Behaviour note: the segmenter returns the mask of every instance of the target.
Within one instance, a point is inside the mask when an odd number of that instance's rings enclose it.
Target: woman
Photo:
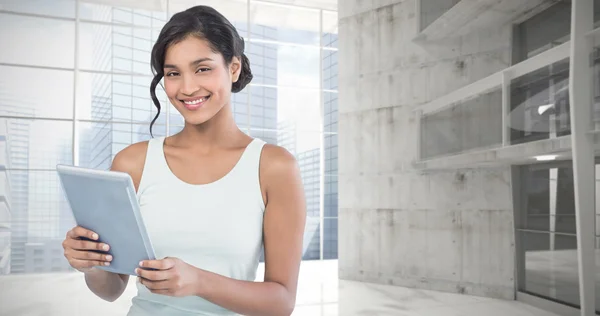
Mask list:
[[[137,294],[128,315],[290,315],[294,309],[305,219],[305,203],[298,166],[293,156],[284,149],[247,136],[235,124],[231,106],[231,94],[242,90],[252,79],[249,62],[244,53],[244,42],[230,22],[211,7],[197,6],[177,14],[165,25],[152,51],[152,67],[155,73],[151,86],[152,99],[159,112],[152,122],[151,127],[160,114],[160,105],[154,92],[162,78],[168,99],[185,119],[185,128],[178,134],[131,145],[115,155],[111,170],[129,173],[134,181],[140,203],[142,215],[159,260],[142,261],[137,271]],[[108,301],[116,300],[125,290],[129,276],[113,274],[93,267],[110,264],[111,256],[92,250],[105,250],[111,246],[98,243],[98,235],[80,226],[69,231],[63,244],[68,261],[76,269],[84,273],[87,285],[96,295]],[[265,282],[254,282],[263,241],[265,252]]]

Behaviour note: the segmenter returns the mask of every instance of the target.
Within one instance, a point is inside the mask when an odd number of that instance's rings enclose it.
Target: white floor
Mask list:
[[[504,301],[461,295],[347,281],[338,281],[337,276],[337,261],[319,261],[302,263],[297,304],[293,316],[366,316],[370,315],[419,316],[508,316],[556,316],[518,302]],[[120,299],[113,303],[104,302],[89,292],[80,274],[76,273],[9,276],[0,277],[0,315],[20,316],[53,315],[125,315],[129,307],[131,298],[135,293],[135,287],[131,283],[126,292]],[[263,274],[260,268],[258,276]]]

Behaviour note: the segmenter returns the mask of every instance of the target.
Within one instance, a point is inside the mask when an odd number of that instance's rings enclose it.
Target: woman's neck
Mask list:
[[[184,147],[195,147],[199,145],[206,149],[225,146],[236,143],[244,133],[240,130],[235,122],[230,106],[226,105],[213,117],[209,120],[199,125],[193,125],[186,122],[184,128],[176,137],[178,145]]]

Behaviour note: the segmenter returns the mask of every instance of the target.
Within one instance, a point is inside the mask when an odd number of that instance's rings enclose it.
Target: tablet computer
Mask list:
[[[95,232],[99,235],[99,241],[110,245],[109,253],[114,257],[109,266],[98,266],[97,268],[116,273],[133,275],[141,260],[155,260],[155,254],[140,213],[140,209],[133,182],[129,174],[115,171],[108,171],[63,165],[57,165],[57,170],[63,189],[77,225]]]

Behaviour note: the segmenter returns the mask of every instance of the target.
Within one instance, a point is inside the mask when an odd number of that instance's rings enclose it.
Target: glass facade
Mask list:
[[[55,164],[73,164],[85,167],[108,170],[116,154],[128,145],[150,139],[149,123],[157,112],[148,92],[152,75],[149,62],[152,45],[170,15],[193,5],[195,1],[169,0],[170,13],[160,9],[119,7],[69,0],[54,1],[44,0],[33,3],[12,2],[0,12],[0,40],[15,44],[0,53],[0,70],[3,74],[0,83],[0,274],[70,271],[63,257],[61,243],[65,234],[74,224],[55,172]],[[305,188],[308,214],[304,246],[304,260],[337,259],[337,29],[331,26],[338,23],[336,12],[282,5],[273,6],[250,1],[250,7],[261,7],[261,11],[248,14],[246,6],[233,1],[214,2],[214,6],[232,21],[246,41],[246,51],[255,79],[241,92],[233,95],[233,107],[236,123],[250,135],[287,148],[298,159]],[[173,135],[183,128],[183,118],[169,103],[160,85],[156,92],[162,107],[160,116],[153,128],[153,136]],[[23,44],[33,42],[43,45],[43,50],[33,50]],[[22,99],[34,90],[44,98]],[[279,19],[291,17],[286,27],[280,27]],[[320,34],[319,20],[329,23]],[[34,13],[42,16],[20,15]],[[308,19],[295,19],[299,15]]]

